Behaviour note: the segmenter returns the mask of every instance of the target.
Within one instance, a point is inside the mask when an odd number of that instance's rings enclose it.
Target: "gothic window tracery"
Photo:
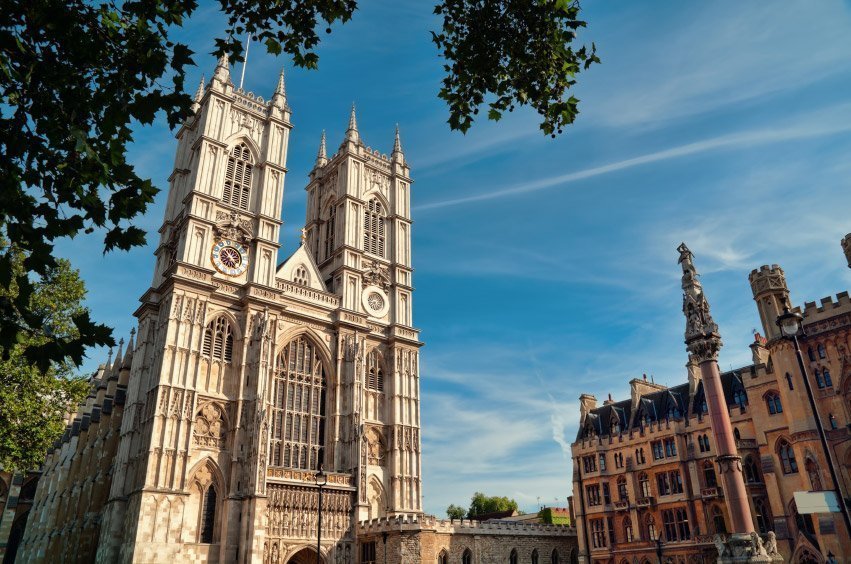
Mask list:
[[[215,519],[217,499],[217,494],[215,485],[210,485],[207,489],[203,497],[203,503],[201,511],[201,525],[200,529],[199,542],[209,544],[213,542]]]
[[[194,424],[193,436],[195,444],[205,447],[222,448],[224,445],[226,435],[226,431],[221,408],[214,403],[206,403],[196,416]]]
[[[209,322],[204,332],[202,347],[202,355],[212,359],[228,363],[232,361],[233,345],[233,333],[228,319],[225,316],[221,315]]]
[[[657,533],[655,525],[655,520],[652,515],[648,514],[645,518],[645,531],[647,538],[647,540],[654,541],[657,539]]]
[[[743,464],[745,477],[747,483],[760,483],[761,481],[760,473],[756,463],[752,456],[748,455],[744,460]]]
[[[309,276],[307,271],[304,266],[300,266],[295,269],[293,280],[295,284],[303,286],[309,286]]]
[[[472,564],[472,554],[471,550],[468,548],[466,549],[465,549],[462,555],[462,564]]]
[[[374,350],[369,353],[367,361],[367,368],[368,372],[367,379],[367,386],[369,390],[380,392],[384,392],[384,374],[380,357],[377,350]]]
[[[376,198],[372,198],[364,209],[364,251],[383,258],[385,257],[385,214],[381,202]]]
[[[248,210],[253,168],[253,159],[247,146],[244,142],[234,146],[228,157],[222,201],[227,204],[244,210]]]
[[[325,368],[314,344],[304,336],[299,336],[288,343],[279,354],[275,372],[273,389],[272,446],[272,465],[315,471],[322,460],[322,450],[324,443],[325,395],[327,385]]]
[[[219,491],[212,463],[208,461],[198,469],[193,478],[193,497],[198,508],[197,543],[210,544],[216,542],[216,531],[218,511]]]
[[[628,517],[624,517],[623,522],[624,538],[627,543],[633,542],[633,534],[632,523],[631,518],[627,516]]]
[[[646,498],[651,496],[650,487],[650,483],[648,475],[644,472],[639,474],[639,488],[642,497]]]

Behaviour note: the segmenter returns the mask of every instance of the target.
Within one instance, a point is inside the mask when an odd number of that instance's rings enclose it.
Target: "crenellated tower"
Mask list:
[[[783,269],[776,264],[771,266],[765,265],[751,271],[749,279],[754,299],[756,303],[765,336],[769,341],[781,337],[776,320],[783,312],[785,307],[789,307],[789,293]]]

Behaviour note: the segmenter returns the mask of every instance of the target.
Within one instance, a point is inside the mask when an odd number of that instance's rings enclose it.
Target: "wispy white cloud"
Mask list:
[[[834,135],[840,133],[851,131],[851,104],[842,104],[829,109],[801,118],[797,124],[780,128],[765,128],[722,135],[582,170],[553,176],[519,184],[508,188],[498,189],[462,197],[430,202],[418,205],[414,210],[418,212],[516,196],[567,184],[640,166],[717,150],[750,147],[758,145]]]

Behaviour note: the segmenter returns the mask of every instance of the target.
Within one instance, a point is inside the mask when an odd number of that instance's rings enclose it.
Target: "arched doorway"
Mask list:
[[[305,547],[294,554],[287,562],[287,564],[317,564],[317,559],[315,548]],[[325,559],[320,557],[319,563],[325,564]]]

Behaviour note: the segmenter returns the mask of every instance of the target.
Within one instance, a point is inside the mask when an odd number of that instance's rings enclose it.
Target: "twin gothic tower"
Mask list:
[[[397,133],[391,157],[367,148],[360,138],[353,109],[345,136],[336,153],[328,156],[324,136],[308,184],[306,221],[300,248],[280,264],[278,255],[286,161],[291,125],[283,74],[269,102],[233,87],[226,58],[222,58],[210,82],[199,87],[192,117],[181,127],[151,288],[143,295],[137,312],[138,334],[114,393],[114,404],[124,406],[113,442],[103,442],[111,471],[74,465],[72,448],[64,445],[48,457],[34,510],[22,547],[24,561],[49,560],[50,543],[37,541],[52,530],[71,527],[81,512],[97,513],[97,528],[88,544],[98,562],[315,562],[318,493],[316,474],[321,465],[328,478],[322,497],[322,560],[350,564],[355,561],[355,523],[370,518],[422,513],[418,350],[422,343],[412,324],[410,178]],[[73,517],[51,503],[97,472],[105,492],[76,501],[87,506]],[[109,367],[94,384],[108,378]]]

